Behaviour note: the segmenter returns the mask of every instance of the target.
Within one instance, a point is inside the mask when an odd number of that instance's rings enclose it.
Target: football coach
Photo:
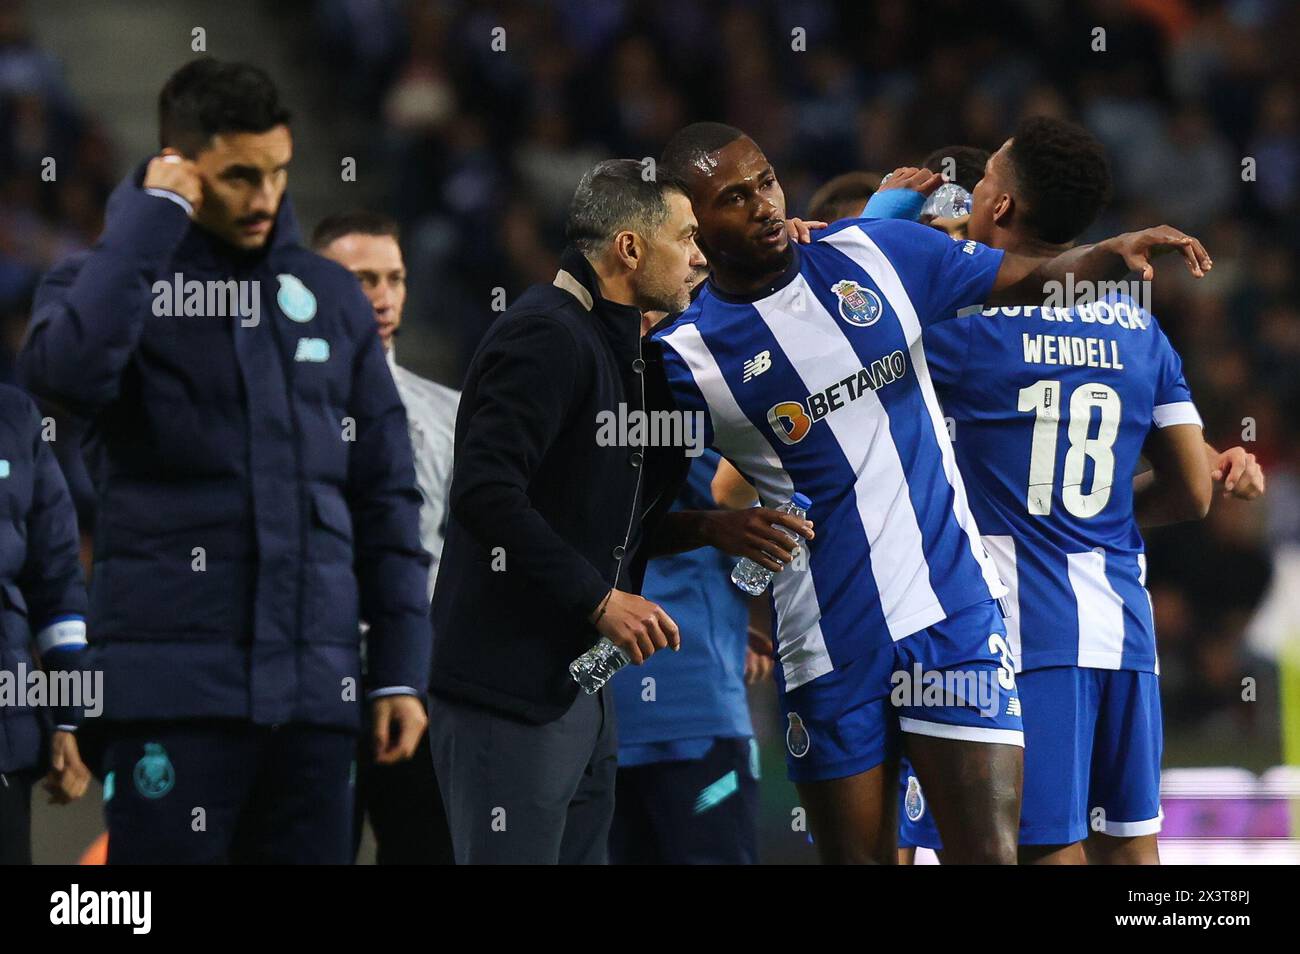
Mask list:
[[[253,66],[201,59],[180,68],[161,90],[159,109],[161,152],[118,186],[109,201],[104,232],[92,249],[58,263],[41,282],[18,368],[27,388],[90,419],[101,453],[90,616],[91,643],[104,674],[105,793],[110,863],[346,863],[349,859],[355,741],[362,701],[358,620],[369,622],[368,663],[380,758],[409,757],[423,732],[430,641],[425,596],[429,559],[418,540],[419,506],[406,421],[366,299],[350,273],[302,247],[286,187],[292,144],[288,115],[267,75]]]
[[[553,284],[530,287],[488,330],[471,361],[458,410],[449,522],[432,608],[434,643],[429,716],[434,762],[458,863],[606,863],[613,807],[616,743],[614,706],[608,692],[580,693],[567,665],[605,635],[637,664],[657,650],[680,645],[677,626],[663,609],[638,595],[646,561],[652,555],[711,545],[779,567],[794,557],[790,539],[770,525],[780,522],[811,537],[810,524],[769,510],[667,513],[687,472],[689,449],[635,437],[600,438],[599,421],[673,410],[655,345],[641,338],[643,312],[682,312],[705,261],[695,242],[695,217],[680,186],[645,176],[635,160],[609,160],[585,174],[574,195],[566,229],[569,241]]]

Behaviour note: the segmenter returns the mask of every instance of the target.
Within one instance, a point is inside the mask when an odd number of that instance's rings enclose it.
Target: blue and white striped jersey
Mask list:
[[[952,429],[958,464],[971,490],[971,506],[1002,579],[1009,588],[1008,639],[1020,671],[1063,665],[1158,672],[1150,598],[1144,589],[1146,569],[1143,542],[1133,512],[1132,478],[1151,427],[1201,423],[1182,373],[1181,361],[1153,317],[1126,295],[1110,294],[1071,309],[1038,307],[984,309],[925,330],[924,341],[930,369]]]
[[[850,219],[827,230],[813,244],[795,247],[791,266],[771,287],[750,298],[736,298],[708,284],[680,319],[655,336],[664,346],[665,366],[679,409],[704,412],[707,440],[752,482],[765,505],[775,507],[798,491],[811,498],[817,537],[808,547],[806,572],[790,568],[774,577],[775,639],[787,689],[806,683],[841,664],[922,630],[958,610],[1006,593],[979,538],[928,372],[921,329],[987,298],[1003,254],[974,242],[955,243],[931,228],[903,221]]]

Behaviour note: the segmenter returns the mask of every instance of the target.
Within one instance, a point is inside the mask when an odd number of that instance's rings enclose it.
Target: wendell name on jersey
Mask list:
[[[907,222],[857,219],[837,224],[809,245],[792,247],[792,263],[770,286],[754,296],[732,296],[709,282],[682,317],[654,337],[663,345],[666,371],[679,409],[705,411],[706,439],[751,481],[765,505],[775,507],[798,491],[813,500],[809,516],[818,527],[801,568],[790,567],[773,579],[774,632],[785,688],[793,689],[861,655],[880,650],[966,607],[1006,593],[980,540],[926,364],[921,329],[987,298],[1003,254],[972,242],[960,246],[933,229]]]
[[[1059,334],[1022,332],[1021,339],[1025,363],[1062,366],[1073,366],[1123,370],[1119,338],[1088,336],[1073,333]],[[1095,324],[1136,331],[1145,331],[1149,326],[1149,318],[1143,310],[1126,297],[1118,297],[1114,300],[1104,300],[1082,304],[1074,308],[1028,306],[985,309],[982,313],[985,317],[1038,318],[1046,322]]]

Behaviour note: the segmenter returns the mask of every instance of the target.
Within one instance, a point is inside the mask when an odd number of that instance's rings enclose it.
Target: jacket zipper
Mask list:
[[[628,523],[622,547],[622,555],[618,558],[613,586],[617,589],[622,565],[626,555],[632,529],[636,516],[640,487],[645,466],[644,453],[640,464],[637,469],[637,475]],[[645,390],[644,360],[642,354],[642,338],[638,334],[638,360],[642,365],[642,370],[638,374],[641,398],[641,410],[644,414],[646,401]],[[635,451],[642,451],[638,446]]]

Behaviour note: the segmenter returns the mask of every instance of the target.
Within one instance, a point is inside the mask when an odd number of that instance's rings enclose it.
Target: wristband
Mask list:
[[[871,196],[863,212],[861,217],[879,219],[904,219],[916,221],[927,198],[913,189],[900,188],[878,191]]]

